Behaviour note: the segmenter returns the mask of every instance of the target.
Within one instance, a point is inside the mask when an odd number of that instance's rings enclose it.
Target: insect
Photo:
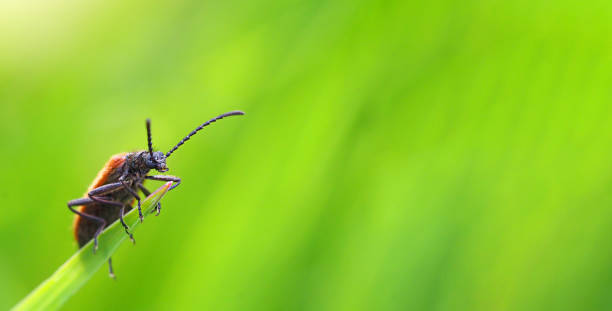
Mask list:
[[[124,214],[132,209],[132,204],[136,201],[141,223],[143,219],[141,204],[141,197],[137,194],[140,190],[146,197],[151,193],[142,184],[147,179],[161,181],[171,181],[176,183],[168,190],[176,188],[182,180],[178,177],[167,175],[147,175],[152,170],[163,173],[169,170],[166,163],[167,158],[182,145],[200,130],[212,123],[228,116],[243,115],[243,111],[231,111],[216,117],[202,124],[191,132],[166,153],[153,150],[150,119],[146,119],[148,150],[113,155],[91,184],[83,198],[72,200],[67,203],[69,209],[76,214],[74,221],[74,234],[80,248],[92,239],[94,240],[94,254],[98,248],[98,235],[110,224],[119,219],[127,234],[134,243],[135,241],[123,219]],[[111,258],[108,260],[110,276],[114,278]],[[156,207],[156,216],[162,210],[159,202]]]

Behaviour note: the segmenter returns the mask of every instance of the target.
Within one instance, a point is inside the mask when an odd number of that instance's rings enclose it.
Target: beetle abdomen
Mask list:
[[[89,219],[78,217],[75,221],[75,237],[78,243],[79,247],[81,247],[91,240],[94,236],[97,229],[98,229],[99,223]],[[87,214],[105,219],[106,223],[105,227],[111,224],[119,218],[120,207],[112,205],[96,204],[89,205],[81,209],[81,211]],[[123,211],[126,213],[132,208],[131,204]]]
[[[102,170],[98,174],[86,192],[84,198],[92,190],[106,184],[117,182],[122,173],[127,153],[121,153],[111,157]],[[120,207],[101,203],[89,204],[91,205],[81,206],[78,209],[80,212],[105,219],[107,227],[119,218]],[[74,221],[74,232],[75,236],[80,248],[95,236],[94,235],[99,225],[97,222],[76,215]],[[134,199],[127,190],[122,189],[107,195],[114,201],[118,201],[126,204],[125,214],[131,209]],[[134,183],[133,187],[137,192],[137,187]]]

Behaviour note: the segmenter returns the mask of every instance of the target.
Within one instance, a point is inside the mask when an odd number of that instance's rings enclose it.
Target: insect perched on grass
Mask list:
[[[112,156],[87,190],[86,197],[69,201],[68,208],[76,214],[74,222],[74,234],[79,246],[83,246],[93,238],[94,242],[94,254],[98,247],[98,236],[104,228],[119,219],[130,239],[134,242],[133,237],[123,219],[124,213],[132,209],[132,203],[136,200],[141,223],[143,219],[141,207],[141,199],[138,193],[139,189],[146,197],[151,193],[142,185],[145,179],[176,182],[169,190],[173,189],[179,185],[182,180],[178,177],[167,175],[146,175],[153,169],[159,172],[169,171],[165,161],[171,154],[200,130],[210,124],[225,117],[245,114],[241,111],[232,111],[216,117],[204,123],[191,132],[169,151],[165,154],[158,151],[153,151],[152,145],[150,119],[146,119],[148,150],[139,151],[130,153],[122,153]],[[111,260],[109,257],[109,274],[114,277]],[[156,207],[156,216],[162,210],[159,202]],[[80,206],[77,211],[72,207]]]

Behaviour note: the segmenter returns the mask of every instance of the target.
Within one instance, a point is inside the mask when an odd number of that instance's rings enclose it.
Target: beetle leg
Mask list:
[[[119,216],[120,221],[126,233],[129,237],[132,242],[135,243],[133,236],[129,231],[129,227],[127,225],[124,221],[123,217],[125,205],[123,203],[105,199],[102,195],[114,192],[125,186],[122,182],[117,182],[115,183],[107,184],[99,187],[92,190],[88,193],[88,197],[93,201],[105,204],[117,206],[121,208]],[[94,236],[97,238],[98,233]]]
[[[140,221],[142,224],[143,220],[143,216],[141,206],[141,200],[138,194],[130,187],[129,187],[125,181],[121,181],[120,183],[122,183],[124,188],[137,200],[137,204],[139,215]]]
[[[82,199],[78,199],[72,200],[67,203],[69,209],[74,213],[80,216],[100,223],[98,228],[93,237],[94,241],[94,245],[93,252],[95,253],[98,247],[98,236],[104,228],[107,222],[102,218],[84,213],[81,212],[74,209],[73,206],[77,206],[91,204],[95,201],[87,197]]]
[[[112,263],[112,259],[109,257],[108,261],[109,269],[109,275],[112,279],[116,279],[115,275],[113,271]]]
[[[176,182],[176,184],[171,186],[169,190],[171,190],[177,187],[181,182],[181,178],[175,176],[167,175],[154,175],[150,176],[145,176],[146,180],[147,179],[162,181],[169,181]]]
[[[138,186],[141,190],[145,196],[148,196],[152,193],[141,184],[138,184]],[[161,204],[162,203],[158,202],[156,208],[157,213],[154,215],[157,216],[160,214],[161,208]],[[150,212],[153,213],[153,212],[154,211]]]
[[[89,205],[95,202],[92,199],[88,198],[80,198],[78,199],[70,200],[68,203],[69,206],[73,206],[88,205]]]
[[[123,183],[121,182],[116,182],[114,183],[106,184],[91,190],[88,194],[88,196],[100,196],[120,190],[120,188],[124,187]]]
[[[135,244],[135,239],[134,239],[132,234],[129,232],[129,228],[125,222],[124,223],[124,218],[123,220],[125,206],[122,206],[120,210],[119,217],[121,223],[125,230],[126,234],[128,234],[129,237],[133,244]]]

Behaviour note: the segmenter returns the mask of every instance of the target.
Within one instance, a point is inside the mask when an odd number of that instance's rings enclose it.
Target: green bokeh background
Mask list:
[[[103,268],[65,305],[66,310],[479,310],[612,310],[612,5],[607,1],[233,1],[7,1],[0,2],[0,150],[2,155],[0,237],[0,309],[10,308],[75,252],[67,201],[81,196],[102,165],[114,153],[146,148],[144,118],[152,118],[154,145],[165,151],[201,122],[228,110],[243,109],[248,115],[224,120],[200,133],[169,159],[170,173],[183,177],[184,183],[164,199],[161,217],[149,218],[136,234],[137,246],[125,243],[113,257],[118,280],[112,281]]]

